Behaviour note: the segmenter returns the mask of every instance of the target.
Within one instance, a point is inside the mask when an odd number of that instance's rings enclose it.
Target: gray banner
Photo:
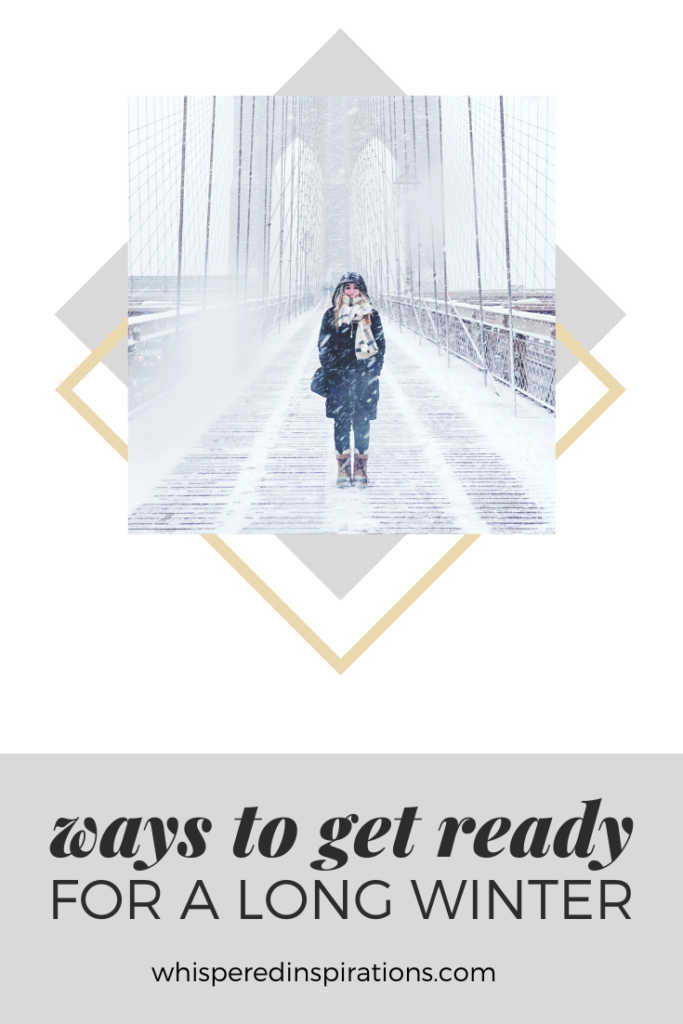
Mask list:
[[[46,1020],[208,1022],[286,1020],[340,1022],[355,1019],[563,1022],[673,1020],[678,972],[676,949],[681,897],[673,879],[683,835],[677,808],[682,759],[668,756],[32,756],[3,758],[3,1005],[11,1024]],[[281,824],[268,841],[268,822],[281,816],[295,819],[299,831],[290,853],[270,859],[256,848],[244,859],[234,856],[233,846],[244,807],[259,807],[250,842],[272,852],[285,834]],[[350,856],[340,870],[315,871],[310,863],[333,855],[319,851],[323,821],[356,814],[349,837],[333,845]],[[523,820],[548,817],[547,855],[512,856]],[[130,857],[102,855],[118,848],[124,835],[104,831],[118,817],[143,819]],[[157,920],[148,908],[129,909],[130,881],[158,885]],[[158,864],[136,871],[134,861],[155,862],[154,835],[171,841],[168,818],[178,818],[180,833]],[[52,839],[67,852],[77,830],[74,850],[84,854],[93,842],[87,816],[100,844],[88,856],[59,858],[49,854]],[[417,893],[426,909],[438,879],[451,906],[462,892],[456,915],[450,920],[440,894],[425,920]],[[342,908],[345,881],[349,915],[344,919],[319,887],[319,918],[314,911],[316,880]],[[449,828],[447,817],[460,821],[450,856],[436,856]],[[116,905],[112,886],[85,886],[103,879],[118,887],[123,901],[117,914],[100,920],[85,913],[105,914]],[[184,822],[200,816],[213,822],[207,833],[182,835]],[[487,820],[508,818],[508,833],[486,841]],[[79,819],[63,842],[56,819]],[[215,909],[184,910],[199,879],[194,904],[213,903]],[[154,886],[137,884],[137,901],[153,899]],[[582,816],[569,837],[562,838],[561,823]],[[387,835],[368,839],[379,827],[376,818],[388,818]],[[60,879],[58,906],[53,919],[53,884]],[[187,856],[199,849],[199,834],[208,844],[203,856]],[[411,814],[417,809],[409,840],[405,833]],[[163,967],[173,980],[154,980]],[[590,859],[611,865],[591,871]],[[241,918],[241,881],[245,913],[261,917]],[[286,978],[299,967],[299,981]]]

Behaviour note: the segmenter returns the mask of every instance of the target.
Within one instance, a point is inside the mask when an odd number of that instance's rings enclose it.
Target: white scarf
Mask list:
[[[357,360],[365,360],[378,353],[378,348],[370,328],[369,319],[372,309],[367,297],[363,295],[352,300],[348,295],[343,295],[338,314],[338,326],[346,326],[355,321],[357,325],[355,341],[355,352]]]

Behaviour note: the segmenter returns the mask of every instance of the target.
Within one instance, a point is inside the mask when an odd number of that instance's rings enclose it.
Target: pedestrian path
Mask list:
[[[332,422],[324,416],[324,400],[310,391],[310,380],[318,364],[317,339],[322,310],[317,309],[285,343],[273,338],[273,359],[237,397],[146,501],[130,513],[130,532],[154,532],[300,534],[315,533],[554,533],[553,463],[532,453],[550,451],[547,445],[529,445],[530,430],[551,436],[555,426],[551,414],[521,398],[519,423],[513,419],[506,390],[498,397],[483,387],[481,375],[454,357],[449,369],[429,343],[419,347],[418,337],[386,321],[387,353],[381,378],[378,419],[371,424],[368,488],[337,489]],[[544,474],[551,482],[537,487]]]

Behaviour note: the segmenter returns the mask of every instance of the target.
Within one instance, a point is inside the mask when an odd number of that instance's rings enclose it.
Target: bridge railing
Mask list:
[[[208,345],[214,344],[213,360],[220,356],[214,346],[224,344],[227,350],[238,344],[264,342],[268,334],[317,304],[320,299],[319,292],[304,296],[273,298],[267,303],[257,300],[202,306],[182,306],[179,313],[174,310],[129,316],[128,327],[128,375],[129,415],[136,413],[170,389],[182,376],[196,369]]]
[[[412,330],[425,340],[438,346],[449,363],[451,355],[462,359],[501,383],[510,386],[510,336],[507,312],[485,308],[483,322],[479,317],[479,309],[469,304],[450,301],[446,312],[445,302],[423,299],[421,304],[407,296],[385,295],[382,304],[384,313],[399,324]],[[513,311],[514,385],[517,391],[546,408],[554,411],[556,402],[556,378],[555,369],[556,347],[554,317],[522,310]]]

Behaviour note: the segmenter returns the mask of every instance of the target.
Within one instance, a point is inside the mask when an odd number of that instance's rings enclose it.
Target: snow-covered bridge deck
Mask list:
[[[310,391],[310,379],[318,363],[317,338],[322,309],[316,309],[288,338],[269,337],[265,345],[272,348],[272,359],[230,401],[221,415],[146,499],[131,511],[128,528],[133,532],[250,533],[554,533],[554,415],[518,395],[518,417],[513,417],[509,389],[497,385],[499,395],[483,384],[482,374],[455,357],[449,369],[434,345],[386,320],[387,352],[380,385],[378,419],[371,424],[368,488],[337,489],[332,423],[324,415],[324,400]]]

